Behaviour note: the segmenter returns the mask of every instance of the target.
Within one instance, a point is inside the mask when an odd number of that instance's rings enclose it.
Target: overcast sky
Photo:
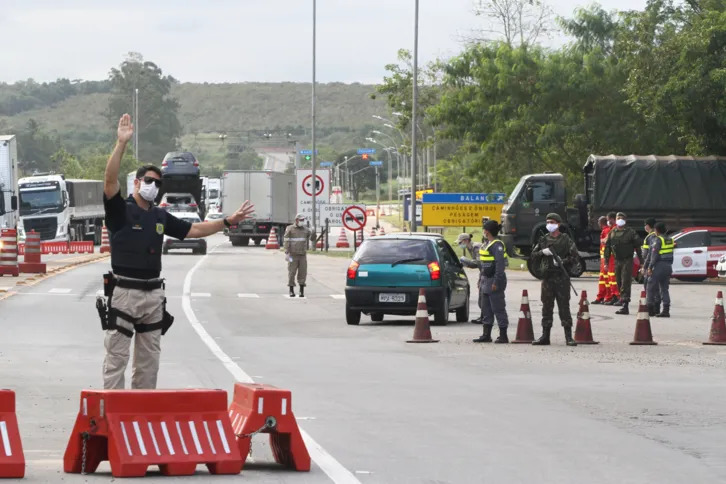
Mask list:
[[[0,81],[7,82],[30,78],[43,81],[59,78],[98,80],[107,78],[110,67],[118,65],[129,51],[135,51],[161,66],[164,71],[185,82],[309,81],[311,77],[312,0],[64,0],[1,0],[0,23],[4,46],[0,51]],[[413,47],[414,0],[318,0],[318,39],[317,60],[319,81],[379,83],[385,73],[384,65],[395,61],[397,49]],[[462,40],[484,21],[473,14],[473,0],[420,0],[420,58],[422,64],[437,57],[453,55],[461,49]],[[574,9],[587,3],[579,0],[559,0],[549,2],[558,15],[570,15]],[[642,8],[646,0],[606,0],[601,3],[607,9]]]

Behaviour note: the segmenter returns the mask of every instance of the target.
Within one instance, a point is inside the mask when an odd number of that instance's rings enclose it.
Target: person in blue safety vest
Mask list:
[[[503,242],[497,236],[502,227],[497,221],[489,220],[484,224],[483,231],[486,240],[479,249],[479,260],[474,260],[461,257],[461,262],[468,267],[475,267],[480,269],[479,289],[482,314],[483,332],[481,336],[472,341],[480,343],[492,342],[491,335],[495,318],[499,327],[499,335],[495,342],[501,344],[509,342],[507,334],[508,322],[508,316],[506,310],[505,292],[507,281],[505,269],[508,264],[508,256]]]
[[[670,309],[671,301],[669,293],[669,283],[672,272],[672,267],[674,259],[673,252],[675,245],[672,239],[666,236],[666,225],[662,222],[655,223],[655,236],[650,238],[650,246],[647,263],[648,271],[647,305],[650,313],[657,317],[670,317]],[[662,300],[663,307],[662,311],[656,314],[655,309],[656,304]]]

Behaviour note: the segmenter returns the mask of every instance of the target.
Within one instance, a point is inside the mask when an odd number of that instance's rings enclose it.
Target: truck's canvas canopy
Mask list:
[[[629,211],[640,211],[647,207],[654,209],[661,207],[676,207],[680,210],[694,211],[723,210],[726,206],[726,157],[654,156],[618,156],[614,155],[604,156],[591,155],[583,168],[589,201],[593,210],[603,212],[612,210]]]

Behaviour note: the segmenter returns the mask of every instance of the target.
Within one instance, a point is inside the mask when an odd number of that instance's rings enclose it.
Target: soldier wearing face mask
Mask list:
[[[565,338],[567,346],[577,346],[572,336],[572,318],[569,305],[570,301],[570,284],[568,268],[576,261],[579,256],[575,244],[567,234],[560,231],[561,217],[555,213],[549,213],[546,220],[548,234],[541,238],[533,250],[529,262],[538,266],[542,275],[541,291],[543,336],[532,344],[537,345],[550,345],[550,334],[553,323],[554,302],[557,301],[560,320],[564,330]]]
[[[306,285],[307,269],[307,255],[308,240],[315,243],[315,236],[309,228],[302,225],[305,220],[304,214],[300,213],[296,215],[295,223],[287,227],[284,236],[283,245],[288,264],[288,275],[289,297],[295,297],[296,295],[294,291],[296,274],[297,274],[297,281],[300,287],[300,297],[305,297],[304,290]]]
[[[616,311],[616,314],[629,315],[629,304],[631,296],[631,289],[634,258],[634,253],[636,251],[642,267],[643,263],[643,258],[641,248],[641,240],[635,230],[626,226],[627,215],[619,211],[617,214],[616,226],[608,235],[607,241],[604,254],[607,259],[613,254],[615,258],[615,276],[622,306],[620,310]]]
[[[104,179],[104,195],[105,221],[110,233],[112,273],[104,275],[104,291],[109,303],[102,299],[96,300],[102,326],[106,330],[105,343],[106,354],[103,365],[104,389],[124,389],[124,373],[129,359],[131,340],[135,337],[132,380],[132,389],[156,389],[159,366],[161,337],[171,325],[173,318],[167,313],[163,279],[160,278],[162,245],[165,234],[178,239],[206,237],[247,218],[254,212],[254,206],[247,202],[235,213],[223,219],[190,224],[153,205],[162,181],[160,168],[147,164],[137,170],[133,193],[125,200],[121,197],[118,179],[121,161],[127,144],[133,135],[133,127],[129,114],[124,114],[119,121],[116,146],[107,163]]]

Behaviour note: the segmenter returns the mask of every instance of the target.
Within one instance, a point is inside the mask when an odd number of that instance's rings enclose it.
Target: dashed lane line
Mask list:
[[[191,297],[195,297],[199,298],[200,297],[204,297],[206,298],[211,297],[211,293],[201,292],[193,292],[192,294],[191,292]]]
[[[239,298],[259,298],[261,297],[257,294],[249,293],[238,293],[237,296]]]
[[[222,363],[235,379],[241,382],[254,383],[253,379],[226,354],[206,330],[197,318],[191,306],[191,286],[193,275],[210,254],[214,252],[219,246],[215,246],[208,254],[201,257],[185,276],[183,287],[182,302],[182,308],[191,326],[210,350]],[[357,478],[312,438],[306,431],[301,428],[301,434],[312,459],[335,484],[361,484]]]
[[[73,290],[70,288],[53,288],[48,291],[51,294],[68,294]]]

